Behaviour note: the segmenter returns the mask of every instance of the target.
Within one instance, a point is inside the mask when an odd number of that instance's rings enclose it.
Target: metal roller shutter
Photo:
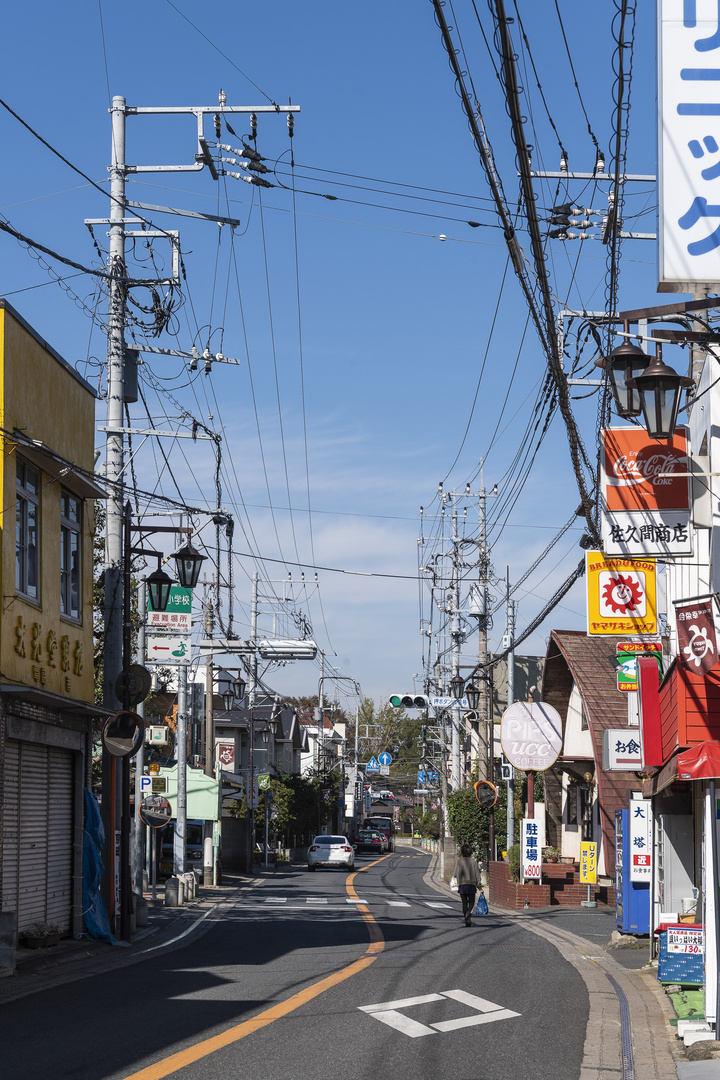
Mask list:
[[[3,909],[17,911],[17,923],[19,932],[36,920],[52,920],[68,929],[70,924],[72,888],[72,796],[73,754],[65,749],[9,740],[6,744],[5,764],[3,846]]]

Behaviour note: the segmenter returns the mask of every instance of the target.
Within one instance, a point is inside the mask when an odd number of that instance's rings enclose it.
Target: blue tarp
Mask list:
[[[104,940],[113,945],[117,943],[111,932],[105,904],[100,891],[100,887],[104,866],[101,855],[104,838],[104,831],[97,799],[89,789],[85,789],[85,824],[83,850],[83,913],[86,936],[92,939]]]

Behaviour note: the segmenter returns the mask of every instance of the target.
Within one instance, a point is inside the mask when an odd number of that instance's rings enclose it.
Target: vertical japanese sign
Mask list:
[[[692,534],[690,528],[690,492],[688,472],[687,428],[678,427],[673,437],[660,443],[650,438],[642,426],[604,428],[601,458],[602,521],[603,549],[606,555],[633,557],[692,554]]]
[[[660,286],[688,286],[674,291],[692,291],[695,284],[717,282],[719,276],[717,251],[720,246],[720,202],[716,181],[720,174],[720,83],[717,76],[720,59],[720,40],[717,4],[711,0],[658,0],[659,231],[658,269]]]
[[[628,815],[629,823],[630,881],[647,882],[651,880],[652,872],[652,817],[650,800],[633,800],[630,804]]]
[[[580,854],[580,884],[597,884],[597,850],[598,846],[596,842],[582,842]]]
[[[623,692],[636,692],[638,688],[637,675],[637,655],[653,656],[658,663],[660,675],[662,676],[662,641],[656,641],[629,641],[619,642],[616,647],[617,667],[617,690]]]
[[[522,877],[523,881],[541,881],[542,852],[545,842],[544,820],[538,819],[530,819],[524,818],[521,822],[521,849]]]
[[[678,653],[683,664],[696,674],[705,676],[715,665],[718,658],[718,647],[714,616],[712,595],[689,601],[679,601],[674,604],[676,617],[678,640]]]
[[[654,559],[635,560],[619,558],[606,558],[602,552],[586,552],[586,559],[588,635],[657,635],[656,572]]]

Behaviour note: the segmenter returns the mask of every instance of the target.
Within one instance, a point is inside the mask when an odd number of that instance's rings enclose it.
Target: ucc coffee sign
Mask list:
[[[503,714],[501,728],[501,738],[504,755],[513,766],[524,771],[542,772],[551,767],[559,755],[562,745],[562,722],[557,710],[545,703],[514,703]]]

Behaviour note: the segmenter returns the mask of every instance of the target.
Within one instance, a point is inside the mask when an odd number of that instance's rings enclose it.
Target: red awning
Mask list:
[[[705,741],[677,755],[677,768],[679,779],[684,780],[694,780],[716,778],[720,778],[720,742]]]

